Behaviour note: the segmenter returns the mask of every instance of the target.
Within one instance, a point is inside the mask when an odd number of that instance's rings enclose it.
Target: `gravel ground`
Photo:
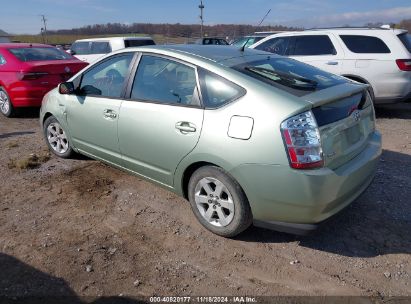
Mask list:
[[[149,183],[93,160],[80,157],[70,160],[62,160],[52,156],[48,159],[46,146],[43,140],[35,112],[26,111],[21,117],[9,119],[0,116],[0,251],[0,296],[56,296],[69,295],[75,297],[174,295],[178,296],[199,295],[314,295],[411,296],[411,103],[377,109],[378,128],[383,134],[383,153],[375,180],[367,191],[350,206],[310,236],[299,237],[252,227],[235,239],[225,239],[209,233],[198,224],[186,201]],[[30,154],[41,156],[40,161],[34,157],[33,169],[19,169]]]

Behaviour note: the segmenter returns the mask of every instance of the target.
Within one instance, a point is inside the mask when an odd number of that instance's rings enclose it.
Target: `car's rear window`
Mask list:
[[[155,42],[151,39],[132,39],[128,40],[125,40],[125,46],[126,48],[133,47],[146,46],[151,45],[155,45]]]
[[[406,33],[398,35],[398,37],[410,53],[411,53],[411,34]]]
[[[44,61],[63,60],[72,59],[73,57],[67,53],[63,51],[56,48],[48,47],[29,47],[25,48],[12,48],[8,50],[21,61],[25,62],[36,61]]]
[[[270,56],[265,59],[245,63],[233,67],[234,69],[259,80],[286,91],[297,96],[301,96],[341,84],[348,82],[345,78],[323,71],[314,67],[289,58],[273,57]]]
[[[387,53],[391,53],[391,52],[387,45],[380,39],[376,37],[360,35],[340,35],[340,36],[344,43],[351,52],[356,53],[370,54]]]

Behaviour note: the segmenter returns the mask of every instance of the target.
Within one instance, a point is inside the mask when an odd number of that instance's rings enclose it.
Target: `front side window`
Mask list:
[[[290,55],[299,56],[307,56],[330,55],[336,55],[336,51],[328,35],[308,35],[306,36],[295,36],[295,40],[293,49],[291,50]]]
[[[0,54],[0,65],[2,65],[6,64],[6,61],[4,57]]]
[[[256,49],[273,53],[280,55],[287,55],[289,45],[290,37],[278,37],[276,38],[270,39],[262,43],[256,47],[254,48]]]
[[[131,99],[149,101],[168,104],[193,105],[198,106],[199,104],[197,90],[196,72],[194,68],[186,65],[166,58],[147,55],[144,55],[141,59],[137,70],[132,89],[131,95]]]
[[[63,51],[56,48],[48,47],[30,47],[26,48],[12,48],[8,50],[19,60],[24,62],[41,61],[66,60],[74,58],[67,53]]]
[[[380,39],[376,37],[369,36],[353,35],[340,35],[340,37],[349,50],[354,53],[364,53],[368,54],[385,53],[390,53],[390,50],[386,44]]]
[[[111,52],[111,47],[109,42],[92,42],[91,45],[90,54],[107,54]]]
[[[134,55],[133,53],[125,53],[127,54],[118,55],[111,58],[86,71],[83,75],[80,86],[80,94],[83,95],[100,96],[104,97],[119,98],[121,97],[132,59]]]
[[[229,81],[222,77],[201,68],[200,73],[201,90],[203,99],[204,106],[207,108],[216,108],[235,100],[244,95],[246,92],[243,88]]]
[[[70,48],[73,54],[78,55],[86,55],[90,54],[90,43],[88,42],[75,42]]]

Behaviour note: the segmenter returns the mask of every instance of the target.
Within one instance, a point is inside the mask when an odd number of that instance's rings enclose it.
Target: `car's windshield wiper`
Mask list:
[[[300,89],[315,90],[318,84],[316,81],[302,77],[283,72],[257,67],[249,66],[244,68],[249,71],[257,74],[267,79],[284,84],[284,85],[294,87]],[[272,76],[278,78],[278,80],[272,78]]]

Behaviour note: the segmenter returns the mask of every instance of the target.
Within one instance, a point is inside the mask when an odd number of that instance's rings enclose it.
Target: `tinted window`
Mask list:
[[[4,65],[6,62],[5,58],[0,54],[0,65]]]
[[[150,45],[155,45],[155,42],[153,40],[149,39],[144,39],[146,40],[141,39],[137,40],[131,39],[133,40],[125,40],[125,46],[126,48],[130,47],[134,47]]]
[[[257,46],[256,49],[269,52],[274,53],[281,55],[287,55],[288,53],[288,49],[289,45],[290,37],[277,37],[279,38],[274,38],[266,41]]]
[[[331,74],[304,63],[288,58],[269,58],[243,64],[233,67],[235,69],[256,79],[286,91],[297,96],[300,96],[348,82],[342,77]]]
[[[236,99],[242,96],[246,93],[244,89],[233,83],[213,73],[200,69],[200,76],[201,88],[204,106],[207,108],[215,108],[219,107]]]
[[[73,54],[80,55],[86,55],[90,54],[90,43],[88,42],[75,42],[71,47],[71,51],[75,53]]]
[[[111,52],[111,48],[109,42],[92,42],[91,45],[91,49],[90,54],[107,54]]]
[[[184,64],[160,57],[150,56],[143,56],[139,64],[137,72],[134,81],[131,96],[132,99],[152,101],[169,104],[198,105],[198,101],[196,77],[195,69]]]
[[[314,35],[310,36],[295,36],[295,40],[293,49],[289,55],[302,56],[328,55],[336,55],[336,51],[330,39],[327,35]]]
[[[27,48],[19,48],[9,49],[10,52],[21,61],[27,62],[34,61],[42,61],[63,60],[72,59],[73,57],[65,52],[56,48],[36,47],[31,47]]]
[[[390,50],[384,42],[380,39],[376,37],[369,36],[349,35],[340,35],[340,36],[344,43],[351,52],[358,53],[390,53]]]
[[[120,98],[133,55],[132,53],[116,56],[115,56],[97,65],[85,72],[81,81],[80,89],[81,95],[91,95],[109,97]]]
[[[398,37],[410,53],[411,53],[411,35],[406,33],[398,35]]]

